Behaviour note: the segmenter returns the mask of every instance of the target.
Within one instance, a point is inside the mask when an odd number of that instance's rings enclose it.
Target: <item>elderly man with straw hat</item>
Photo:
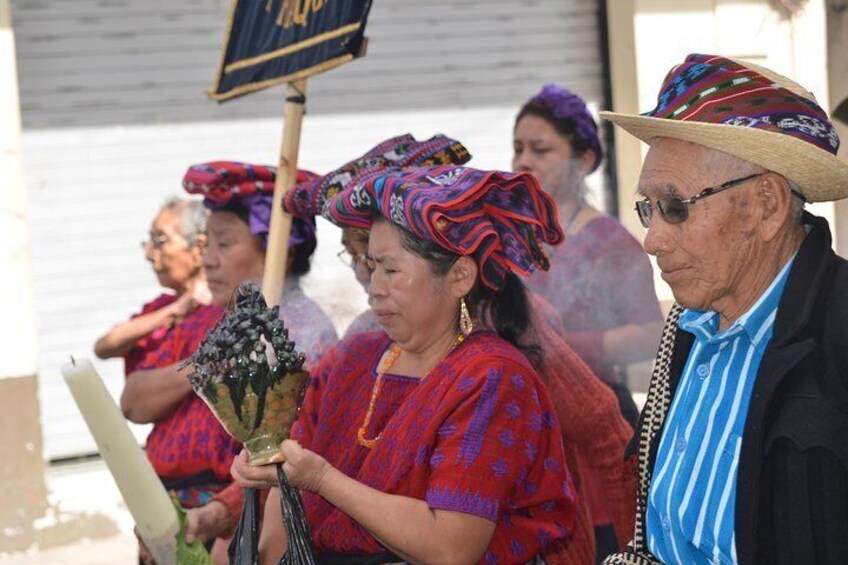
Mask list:
[[[835,157],[839,141],[831,123],[810,92],[785,77],[749,63],[711,55],[691,55],[667,75],[654,110],[643,115],[601,114],[650,146],[639,181],[637,211],[647,233],[644,247],[656,260],[676,300],[664,329],[647,402],[629,453],[638,455],[640,472],[635,536],[626,552],[609,557],[605,563],[844,563],[848,558],[848,263],[832,251],[828,223],[804,210],[804,202],[830,201],[848,197],[848,164]]]

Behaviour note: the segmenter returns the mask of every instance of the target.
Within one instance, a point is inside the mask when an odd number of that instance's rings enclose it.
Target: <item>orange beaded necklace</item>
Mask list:
[[[373,386],[369,404],[363,423],[357,433],[357,440],[360,445],[370,449],[382,438],[382,431],[374,438],[367,438],[365,434],[371,420],[376,402],[381,389],[384,374],[388,372],[397,360],[402,350],[396,343],[392,343],[388,355],[381,368],[378,369],[376,378]],[[465,335],[460,332],[445,357],[464,341]],[[421,381],[437,366],[441,359],[423,375]]]

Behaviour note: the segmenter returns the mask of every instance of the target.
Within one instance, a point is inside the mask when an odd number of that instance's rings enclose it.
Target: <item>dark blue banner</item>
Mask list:
[[[216,82],[209,94],[212,98],[222,101],[282,83],[304,78],[327,70],[348,62],[362,53],[365,27],[371,0],[233,0],[229,28]]]

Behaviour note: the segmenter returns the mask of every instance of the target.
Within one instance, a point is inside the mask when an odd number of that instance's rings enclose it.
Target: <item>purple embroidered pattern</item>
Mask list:
[[[509,467],[504,459],[500,459],[491,465],[491,467],[497,477],[501,477],[507,474]]]
[[[519,418],[521,415],[521,408],[515,402],[511,402],[505,405],[505,409],[508,414],[513,418]]]
[[[463,436],[459,451],[457,455],[457,463],[462,460],[466,469],[475,463],[482,448],[483,440],[488,429],[497,401],[496,393],[502,373],[494,369],[489,369],[481,395],[471,420]]]
[[[507,448],[511,447],[515,444],[516,440],[514,435],[510,429],[504,429],[498,437],[498,439],[503,446]]]
[[[465,512],[497,522],[499,502],[492,498],[482,496],[474,492],[448,489],[431,488],[427,491],[426,500],[430,507],[436,509],[447,509]]]
[[[229,436],[204,402],[190,390],[171,412],[160,418],[155,424],[147,440],[146,453],[158,475],[171,479],[179,479],[207,471],[212,471],[217,479],[230,482],[229,467],[241,446],[236,440]],[[158,368],[180,362],[191,355],[209,330],[218,322],[224,310],[214,306],[202,306],[187,316],[174,330],[155,352],[140,365],[139,369]]]

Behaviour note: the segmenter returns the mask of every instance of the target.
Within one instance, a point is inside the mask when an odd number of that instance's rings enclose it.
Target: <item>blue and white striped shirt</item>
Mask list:
[[[718,332],[719,318],[717,313],[684,310],[679,319],[678,326],[696,337],[689,355],[667,417],[655,464],[648,498],[647,517],[648,547],[664,564],[729,564],[737,562],[734,530],[737,470],[741,441],[751,394],[761,360],[772,335],[776,312],[794,256],[751,309],[725,330]]]

